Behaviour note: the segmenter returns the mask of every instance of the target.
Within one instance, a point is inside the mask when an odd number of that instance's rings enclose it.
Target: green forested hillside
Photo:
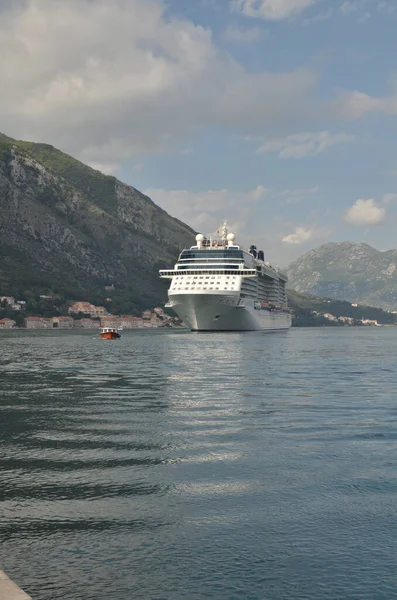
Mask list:
[[[158,277],[158,268],[172,266],[182,246],[191,245],[195,233],[190,227],[173,218],[136,189],[101,173],[48,145],[17,141],[0,134],[0,295],[36,297],[49,291],[62,298],[88,300],[100,304],[109,303],[115,308],[130,312],[163,302],[166,298],[166,287]],[[110,283],[115,287],[111,292],[104,290]]]

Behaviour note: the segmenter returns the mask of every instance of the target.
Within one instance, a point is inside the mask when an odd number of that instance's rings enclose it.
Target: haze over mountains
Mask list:
[[[380,307],[389,310],[397,310],[397,250],[391,250],[382,252],[364,243],[342,242],[344,243],[327,243],[315,249],[308,251],[292,263],[287,270],[289,278],[289,287],[299,292],[307,293]]]

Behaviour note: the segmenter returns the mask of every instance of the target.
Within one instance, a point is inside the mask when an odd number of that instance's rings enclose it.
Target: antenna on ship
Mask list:
[[[222,228],[222,240],[225,241],[227,240],[228,228],[227,224],[227,220],[224,220],[224,222]]]

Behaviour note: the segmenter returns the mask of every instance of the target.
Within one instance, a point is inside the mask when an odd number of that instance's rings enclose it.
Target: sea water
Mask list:
[[[102,341],[96,332],[0,332],[0,566],[36,600],[222,599],[317,600],[390,600],[397,597],[396,541],[397,535],[397,328],[352,328],[294,329],[282,334],[245,333],[203,334],[172,330],[124,332],[120,341]]]

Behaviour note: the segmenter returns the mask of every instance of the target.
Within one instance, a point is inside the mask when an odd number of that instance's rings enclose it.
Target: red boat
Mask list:
[[[103,339],[118,339],[121,337],[120,333],[114,328],[106,327],[100,329],[100,338]]]

